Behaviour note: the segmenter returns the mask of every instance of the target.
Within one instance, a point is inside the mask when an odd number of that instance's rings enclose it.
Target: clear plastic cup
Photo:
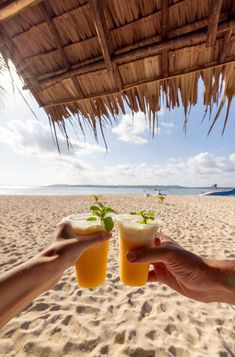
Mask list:
[[[77,261],[75,265],[77,282],[80,287],[89,288],[93,288],[97,287],[105,282],[106,276],[106,271],[108,256],[108,249],[109,243],[106,241],[95,246],[85,251],[82,255]],[[69,221],[75,233],[82,236],[81,240],[88,240],[91,235],[103,232],[105,232],[105,228],[102,222],[98,220],[96,221],[87,221],[87,218],[91,216],[90,214],[75,214],[64,218],[64,220]]]
[[[155,236],[161,224],[160,220],[151,220],[148,224],[144,224],[140,223],[141,217],[125,214],[127,215],[119,215],[115,216],[115,221],[117,224],[119,231],[119,240],[120,276],[121,280],[125,285],[134,286],[140,286],[144,285],[147,281],[149,268],[149,264],[144,263],[140,263],[136,264],[132,263],[127,260],[127,252],[130,250],[146,247],[150,247],[154,245]]]

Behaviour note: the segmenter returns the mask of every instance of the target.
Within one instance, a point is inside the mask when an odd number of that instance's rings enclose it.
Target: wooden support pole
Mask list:
[[[214,61],[207,64],[203,66],[199,66],[192,68],[191,67],[178,72],[171,73],[169,77],[167,78],[157,77],[159,78],[150,78],[147,80],[143,80],[132,83],[124,86],[122,91],[124,91],[140,87],[150,83],[155,83],[163,80],[170,79],[168,80],[175,78],[184,76],[195,73],[200,73],[205,70],[210,69],[216,68],[220,67],[224,65],[234,64],[235,66],[235,58],[234,56],[230,58],[228,58],[226,62],[222,64],[218,64]],[[95,94],[87,97],[83,99],[79,98],[69,98],[65,100],[60,100],[55,102],[49,103],[44,105],[43,108],[47,108],[55,106],[65,105],[71,103],[83,101],[87,100],[100,98],[111,95],[116,95],[121,93],[118,91],[111,91],[109,92],[104,92]]]
[[[20,12],[25,10],[30,7],[35,5],[41,1],[42,0],[16,0],[13,2],[11,2],[7,5],[0,9],[0,22],[8,19],[13,16],[15,16],[20,13]]]
[[[120,91],[122,88],[122,82],[120,74],[118,68],[118,66],[112,62],[111,56],[110,54],[112,50],[110,36],[110,34],[108,30],[107,25],[105,21],[104,16],[102,9],[102,2],[99,0],[90,0],[91,7],[94,19],[95,26],[98,38],[101,48],[105,64],[107,68],[112,74],[116,86]]]
[[[223,0],[212,0],[212,3],[211,10],[208,22],[207,42],[207,46],[212,46],[215,44],[217,31],[218,27],[219,20],[221,8],[222,6]]]

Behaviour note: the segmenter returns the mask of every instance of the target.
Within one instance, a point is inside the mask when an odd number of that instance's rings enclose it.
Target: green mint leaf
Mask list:
[[[137,215],[137,213],[135,212],[130,212],[130,215]]]
[[[103,221],[104,223],[105,229],[107,232],[111,232],[114,226],[114,223],[112,218],[110,217],[105,217],[104,219],[103,217]]]
[[[90,207],[90,210],[93,211],[100,211],[100,207],[99,207],[95,205],[94,205]]]
[[[102,212],[96,211],[96,216],[101,217],[102,217]]]
[[[118,212],[109,207],[108,207],[106,208],[105,209],[105,213],[116,213]]]
[[[91,217],[87,218],[87,221],[96,221],[98,219],[95,217]]]
[[[144,214],[144,212],[142,211],[138,211],[137,214],[139,216],[143,216]]]
[[[147,215],[150,217],[154,217],[155,215],[153,211],[148,211]]]

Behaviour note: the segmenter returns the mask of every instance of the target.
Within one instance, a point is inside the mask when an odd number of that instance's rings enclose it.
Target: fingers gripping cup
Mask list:
[[[106,270],[108,255],[108,241],[106,241],[86,250],[82,255],[77,261],[75,265],[77,282],[80,287],[89,288],[93,288],[97,287],[105,282],[106,276]],[[93,235],[98,233],[105,232],[105,227],[102,221],[98,220],[92,221],[86,221],[91,216],[88,214],[77,214],[66,217],[65,219],[70,222],[75,233],[81,236],[80,239],[83,240],[91,239]]]
[[[127,253],[131,250],[140,248],[153,246],[155,237],[156,234],[160,225],[160,221],[152,218],[148,223],[143,224],[141,217],[130,215],[119,215],[115,219],[119,229],[119,245],[120,267],[120,276],[121,280],[125,285],[134,286],[140,286],[144,285],[147,281],[149,268],[149,264],[142,263],[136,264],[132,263],[127,260]]]

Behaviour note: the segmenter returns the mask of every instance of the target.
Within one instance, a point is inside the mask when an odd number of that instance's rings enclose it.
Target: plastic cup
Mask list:
[[[115,217],[115,221],[119,229],[119,249],[120,267],[119,269],[121,281],[126,285],[133,286],[143,286],[147,281],[149,269],[150,264],[142,263],[135,264],[128,261],[127,258],[127,252],[130,250],[146,247],[150,247],[154,245],[155,236],[157,232],[160,225],[160,221],[158,220],[151,221],[147,224],[138,223],[141,221],[141,217],[129,215],[120,215]]]
[[[93,288],[97,287],[105,282],[106,276],[106,271],[108,256],[108,249],[109,243],[107,241],[90,248],[83,253],[77,261],[75,265],[77,282],[80,287],[89,288]],[[87,218],[90,217],[90,214],[76,214],[68,216],[64,219],[70,222],[75,233],[82,236],[81,240],[88,240],[91,235],[103,232],[105,232],[105,228],[102,222],[98,220],[96,221],[87,221]]]

